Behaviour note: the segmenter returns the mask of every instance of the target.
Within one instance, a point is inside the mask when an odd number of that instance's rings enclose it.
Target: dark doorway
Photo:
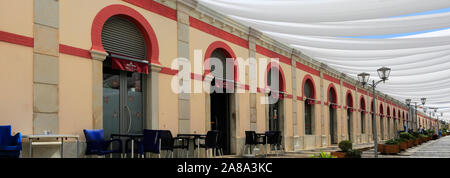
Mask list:
[[[336,112],[336,111],[333,107],[333,105],[330,105],[329,108],[329,119],[330,131],[330,140],[331,144],[337,144],[336,132],[337,130],[337,121],[335,116]]]
[[[230,94],[228,93],[218,93],[214,92],[210,94],[211,108],[211,130],[218,130],[220,135],[219,138],[219,143],[221,147],[223,150],[223,154],[228,155],[226,154],[231,154],[230,147],[231,144],[230,141]]]

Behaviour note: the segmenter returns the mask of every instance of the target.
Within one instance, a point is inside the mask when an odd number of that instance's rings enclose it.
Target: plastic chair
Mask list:
[[[20,132],[12,136],[11,127],[11,125],[6,125],[4,126],[0,126],[0,157],[11,157],[16,158],[20,157],[20,155],[22,148],[22,137]]]
[[[219,136],[219,131],[215,130],[211,130],[213,131],[208,131],[206,137],[200,138],[205,140],[204,143],[204,144],[199,143],[199,147],[201,148],[205,148],[207,157],[208,157],[208,150],[211,149],[212,149],[212,151],[215,151],[213,150],[219,148],[219,142],[218,144]],[[194,145],[194,150],[197,149],[197,146]],[[215,156],[215,153],[213,152],[213,156]]]
[[[278,155],[278,147],[280,147],[280,150],[283,151],[282,148],[282,143],[281,145],[282,139],[281,132],[279,131],[267,131],[265,132],[266,138],[266,143],[270,145],[270,146],[274,146],[277,157]]]
[[[145,153],[154,153],[158,154],[159,159],[160,157],[161,143],[160,132],[157,130],[150,130],[144,129],[143,133],[143,137],[141,141],[136,141],[138,148],[139,155],[140,153],[143,158],[145,155]]]
[[[107,154],[111,154],[111,158],[113,153],[120,153],[122,158],[123,157],[122,152],[122,142],[120,139],[104,140],[104,130],[102,129],[94,130],[90,130],[84,129],[83,131],[85,135],[87,145],[85,155],[92,155],[103,156]],[[108,148],[113,142],[117,142],[119,145],[118,149],[114,149],[108,150]]]
[[[170,130],[160,130],[159,133],[160,133],[161,143],[161,150],[171,151],[171,155],[173,159],[174,151],[172,150],[176,149],[179,149],[186,150],[186,155],[188,158],[189,140],[188,138],[176,137],[174,138],[172,135]],[[181,144],[175,144],[175,141],[181,141]]]
[[[259,141],[259,138],[262,138],[258,136],[255,131],[245,131],[246,138],[245,139],[245,146],[244,151],[247,147],[248,144],[249,146],[249,154],[253,154],[252,153],[253,150],[252,145],[265,145],[265,137],[261,137],[264,139],[261,141]]]

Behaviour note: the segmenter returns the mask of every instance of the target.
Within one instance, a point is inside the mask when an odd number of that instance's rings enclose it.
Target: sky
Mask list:
[[[369,36],[345,36],[342,38],[352,38],[371,39],[382,39],[395,38],[412,36],[416,36],[420,34],[432,33],[434,32],[435,33],[448,30],[450,33],[450,28],[441,28],[439,29],[429,30],[423,31],[419,31],[406,33],[392,34],[381,35]],[[394,18],[410,16],[414,16],[425,15],[442,13],[446,13],[450,12],[450,8],[442,8],[444,9],[439,9],[435,10],[422,12],[418,13],[408,14],[399,16],[389,17],[390,18]]]

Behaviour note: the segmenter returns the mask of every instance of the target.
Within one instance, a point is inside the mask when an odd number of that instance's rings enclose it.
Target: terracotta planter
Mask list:
[[[389,145],[385,144],[384,147],[384,148],[382,153],[385,154],[398,154],[400,151],[400,146],[398,145]]]
[[[345,152],[341,152],[337,151],[338,152],[331,152],[331,155],[336,157],[337,158],[345,158],[345,154],[347,154]]]
[[[409,148],[414,146],[414,141],[412,140],[408,140],[408,146]]]
[[[400,150],[403,150],[401,151],[408,149],[408,142],[400,142]]]
[[[414,145],[419,145],[419,139],[415,139],[414,141]]]
[[[378,149],[377,147],[378,150],[376,151],[383,153],[384,149],[384,144],[378,144]]]

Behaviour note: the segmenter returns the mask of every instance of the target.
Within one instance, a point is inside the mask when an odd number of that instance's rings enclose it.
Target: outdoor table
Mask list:
[[[194,143],[196,138],[198,142],[197,147],[198,151],[197,149],[198,155],[197,155],[199,158],[200,154],[200,139],[201,137],[205,137],[207,135],[205,134],[178,134],[177,137],[193,137],[193,139]],[[195,143],[194,144],[195,146]]]
[[[113,137],[123,137],[130,138],[131,140],[131,158],[134,158],[134,141],[135,139],[143,137],[143,134],[135,134],[131,133],[123,134],[113,133],[112,135],[111,133],[110,139],[113,139]],[[112,145],[111,146],[112,148]]]
[[[74,135],[56,134],[39,134],[35,135],[25,135],[21,136],[24,138],[28,138],[29,140],[29,157],[32,158],[32,146],[35,145],[53,145],[60,144],[60,150],[61,158],[63,158],[63,153],[64,139],[73,138],[77,139],[76,140],[77,146],[77,157],[78,159],[79,149],[79,137],[78,135]],[[57,139],[55,140],[61,139],[61,142],[39,142],[33,143],[33,139],[34,139],[38,140],[42,138],[52,138]]]

